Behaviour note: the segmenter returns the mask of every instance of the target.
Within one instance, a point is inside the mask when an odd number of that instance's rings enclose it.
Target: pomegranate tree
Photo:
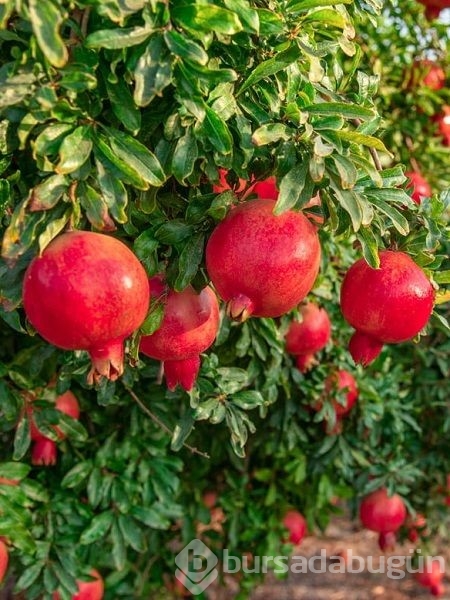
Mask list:
[[[92,362],[92,368],[88,376],[88,382],[92,383],[102,377],[115,380],[123,373],[124,340],[140,326],[146,317],[149,303],[149,291],[148,280],[144,269],[134,254],[120,241],[104,234],[82,231],[73,231],[59,235],[49,244],[41,255],[33,259],[26,272],[23,287],[23,301],[26,314],[32,325],[45,340],[60,348],[68,350],[85,350],[89,352]]]
[[[231,209],[225,219],[216,226],[208,242],[206,249],[206,264],[208,273],[219,294],[227,303],[227,313],[232,319],[243,321],[250,316],[263,317],[277,317],[294,308],[307,294],[311,289],[318,273],[320,261],[320,246],[316,230],[303,214],[290,210],[278,215],[274,214],[275,201],[268,199],[256,199],[244,203]]]
[[[373,268],[362,258],[351,266],[345,276],[341,290],[341,309],[344,317],[356,330],[349,344],[349,349],[355,362],[367,365],[377,357],[385,343],[399,343],[410,339],[417,335],[427,323],[433,309],[434,299],[433,287],[423,271],[406,253],[387,250],[379,252],[380,269]]]
[[[418,172],[413,171],[409,172],[405,172],[405,176],[409,178],[406,188],[411,190],[411,197],[416,204],[420,204],[423,198],[427,198],[431,197],[432,193],[431,187],[424,177]]]
[[[330,339],[331,333],[331,323],[327,311],[323,308],[319,308],[317,304],[310,302],[300,308],[300,312],[301,320],[292,321],[285,337],[286,345],[286,349],[288,353],[298,356],[297,366],[302,373],[310,368],[314,362],[314,354],[325,347]]]
[[[159,275],[150,279],[150,285],[152,297],[159,298],[164,304],[164,316],[160,327],[151,335],[142,337],[140,344],[140,351],[147,356],[163,362],[167,386],[172,391],[179,383],[187,392],[194,386],[200,366],[200,354],[212,345],[218,332],[219,322],[219,308],[216,296],[210,287],[206,287],[198,294],[190,285],[181,292],[176,292],[168,288],[163,277]]]
[[[296,545],[300,544],[306,534],[307,530],[307,526],[306,521],[302,514],[298,511],[293,509],[287,511],[284,517],[283,521],[283,525],[287,528],[289,532],[289,536],[288,541]]]
[[[373,531],[384,534],[391,532],[395,532],[401,527],[405,520],[407,515],[405,504],[399,495],[395,494],[389,497],[386,488],[381,488],[364,497],[360,505],[359,513],[361,521],[364,527]]]

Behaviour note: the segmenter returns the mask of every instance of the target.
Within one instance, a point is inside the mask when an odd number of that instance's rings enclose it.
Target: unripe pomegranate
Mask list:
[[[444,105],[442,108],[442,112],[435,118],[438,128],[438,133],[442,136],[443,140],[443,144],[446,146],[450,146],[450,105]]]
[[[44,438],[39,439],[33,443],[32,448],[31,461],[33,465],[40,466],[52,466],[56,464],[57,456],[57,446],[55,442],[47,438],[43,437]]]
[[[315,228],[303,214],[289,210],[278,216],[273,213],[275,201],[267,199],[256,199],[244,203],[232,209],[224,220],[216,226],[208,242],[206,249],[206,264],[208,273],[219,294],[227,303],[227,313],[233,319],[242,321],[250,316],[267,317],[277,317],[289,311],[299,304],[311,289],[318,273],[320,260],[320,244]]]
[[[388,496],[386,488],[381,488],[364,497],[361,503],[359,513],[362,524],[368,529],[381,533],[396,532],[402,525],[406,518],[407,512],[403,501],[399,495],[395,494],[390,497]]]
[[[219,308],[216,296],[210,287],[206,287],[199,294],[190,286],[179,292],[168,289],[161,275],[150,279],[150,285],[152,296],[162,298],[165,305],[163,320],[159,329],[149,336],[143,336],[140,343],[140,351],[151,358],[163,361],[167,387],[172,391],[178,383],[188,392],[195,383],[200,366],[200,359],[199,355],[212,345],[218,332],[219,322]]]
[[[400,343],[416,336],[427,323],[433,309],[434,292],[430,282],[420,267],[406,253],[395,251],[380,251],[380,269],[374,269],[362,258],[352,265],[345,276],[341,290],[341,309],[345,319],[357,330],[354,341],[349,344],[354,362],[367,364],[377,356],[384,343]]]
[[[412,189],[411,196],[412,200],[417,204],[420,204],[423,198],[428,198],[432,196],[432,190],[429,184],[420,173],[412,171],[408,172],[405,172],[405,176],[408,177],[409,181],[405,189]]]
[[[141,325],[146,316],[149,303],[149,289],[148,280],[144,269],[134,254],[120,241],[110,236],[98,233],[82,231],[75,231],[61,234],[49,244],[41,255],[33,259],[24,275],[23,298],[25,311],[30,322],[45,340],[60,348],[68,350],[87,350],[92,358],[92,367],[87,382],[92,383],[103,376],[115,380],[123,373],[124,340]]]
[[[423,571],[416,573],[416,578],[419,584],[425,587],[439,586],[444,576],[444,572],[441,571],[441,565],[439,560],[433,560],[425,559],[423,566]]]
[[[307,530],[307,526],[306,521],[302,514],[296,510],[288,510],[285,515],[283,521],[283,525],[287,528],[289,532],[289,536],[288,541],[296,545],[300,544],[305,535]]]
[[[315,353],[325,347],[329,340],[331,335],[331,323],[327,311],[323,308],[319,308],[316,303],[309,302],[300,308],[301,321],[292,321],[285,337],[287,352],[295,355]]]
[[[8,567],[9,560],[9,556],[8,549],[4,541],[0,539],[0,585],[3,581]]]
[[[78,593],[72,596],[72,600],[103,600],[104,592],[104,582],[98,570],[92,569],[90,575],[96,578],[90,581],[77,581],[78,585]],[[60,594],[57,592],[53,592],[53,600],[60,600]]]
[[[378,542],[379,548],[384,552],[391,552],[395,549],[396,545],[396,536],[395,532],[381,532],[379,535]]]

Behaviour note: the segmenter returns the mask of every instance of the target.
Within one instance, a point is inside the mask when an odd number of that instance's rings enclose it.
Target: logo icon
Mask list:
[[[214,582],[218,575],[216,567],[218,560],[214,553],[199,539],[193,539],[175,558],[175,563],[178,568],[175,573],[176,578],[188,591],[194,595],[198,595],[204,591],[210,584]]]

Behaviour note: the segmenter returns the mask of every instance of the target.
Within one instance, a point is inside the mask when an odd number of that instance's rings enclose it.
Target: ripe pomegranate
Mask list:
[[[425,14],[428,19],[431,20],[439,18],[441,10],[445,9],[450,7],[450,0],[417,0],[425,6]]]
[[[412,338],[419,333],[426,324],[433,310],[434,292],[430,282],[420,267],[405,253],[396,251],[380,251],[380,269],[374,269],[362,258],[351,266],[343,281],[341,291],[341,308],[344,318],[357,330],[349,346],[350,351],[355,362],[367,365],[378,355],[384,343],[399,343]]]
[[[296,366],[300,372],[305,373],[311,369],[312,369],[314,365],[318,363],[317,359],[315,358],[314,354],[303,354],[296,357]]]
[[[407,515],[406,508],[401,497],[395,494],[390,497],[388,496],[386,488],[381,488],[364,497],[360,505],[359,513],[362,524],[368,529],[381,533],[386,533],[395,532],[401,527],[405,520]]]
[[[33,259],[24,275],[23,298],[25,311],[30,322],[46,341],[66,350],[88,350],[92,360],[92,367],[87,382],[92,383],[103,376],[115,380],[123,373],[124,340],[141,325],[146,316],[149,303],[149,286],[145,271],[134,254],[120,241],[110,236],[98,233],[82,231],[75,231],[61,234],[50,243],[41,255]]]
[[[267,317],[277,317],[294,308],[310,291],[318,274],[320,259],[320,244],[315,228],[303,214],[289,210],[278,216],[273,213],[275,201],[267,199],[258,199],[248,201],[232,209],[223,221],[216,226],[208,242],[206,249],[206,265],[208,273],[219,294],[227,303],[227,314],[235,320],[243,321],[250,316]]]
[[[290,325],[285,337],[287,352],[294,355],[299,355],[312,354],[324,348],[331,336],[331,323],[327,311],[323,308],[319,308],[314,302],[309,302],[300,308],[301,321],[293,321]]]
[[[395,549],[396,545],[396,536],[395,532],[381,532],[379,535],[378,542],[379,548],[384,552],[391,552]]]
[[[200,366],[200,354],[212,345],[218,332],[219,322],[219,308],[216,296],[210,287],[206,287],[199,294],[190,286],[180,292],[176,292],[167,288],[163,278],[160,274],[150,280],[151,295],[163,299],[165,310],[162,323],[158,330],[149,336],[143,336],[140,343],[140,351],[151,358],[163,361],[167,386],[171,391],[179,384],[187,391],[191,390],[196,380]]]
[[[325,384],[325,391],[328,396],[335,393],[339,390],[347,391],[345,405],[340,404],[337,400],[332,401],[337,416],[339,417],[347,414],[353,407],[359,395],[356,381],[351,373],[345,370],[340,370],[327,377]]]
[[[412,171],[408,172],[405,172],[405,175],[409,180],[405,188],[411,190],[411,198],[416,204],[420,204],[423,198],[429,198],[432,194],[432,190],[429,184],[423,176],[417,172]]]
[[[57,456],[57,446],[55,442],[47,438],[43,437],[33,442],[32,450],[31,459],[32,464],[38,466],[52,466],[56,464]]]
[[[231,187],[227,180],[228,170],[221,168],[219,170],[219,183],[213,185],[213,193],[219,194],[229,190],[233,190],[237,194],[238,194],[244,191],[248,183],[243,179],[239,177],[238,182],[235,186]]]
[[[307,530],[307,526],[306,521],[302,514],[296,510],[288,510],[285,515],[283,520],[283,524],[288,530],[290,535],[289,536],[288,541],[296,545],[300,544],[305,535]]]
[[[78,593],[72,596],[72,600],[102,600],[104,595],[104,582],[98,570],[92,569],[90,575],[96,578],[90,581],[77,581],[78,585]],[[60,600],[60,594],[57,592],[53,592],[53,600]]]
[[[279,191],[276,185],[276,179],[273,175],[264,180],[255,182],[251,188],[251,192],[256,194],[260,199],[266,199],[277,200],[279,195]]]
[[[443,139],[443,144],[446,146],[450,146],[450,105],[444,105],[440,114],[435,118],[435,122],[437,123],[439,136],[440,134]]]
[[[69,390],[56,398],[55,404],[55,408],[65,414],[66,414],[74,419],[78,420],[80,413],[80,408],[76,396]],[[45,435],[40,432],[35,423],[32,415],[34,410],[33,404],[32,402],[28,402],[26,410],[30,421],[30,436],[33,441],[37,441],[41,439],[47,439]],[[66,437],[59,427],[55,426],[53,428],[61,440],[62,440]]]
[[[419,584],[425,587],[430,587],[439,586],[445,574],[441,570],[441,565],[439,560],[433,560],[425,559],[423,566],[423,571],[416,573],[416,578]]]
[[[0,539],[0,585],[2,581],[3,582],[8,566],[9,560],[9,556],[8,549],[4,541]]]
[[[446,76],[444,70],[434,61],[427,59],[419,59],[414,62],[412,73],[412,78],[411,85],[423,85],[435,91],[442,89],[445,85]]]

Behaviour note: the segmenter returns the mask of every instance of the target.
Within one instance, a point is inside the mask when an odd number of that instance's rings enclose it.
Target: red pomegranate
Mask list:
[[[314,302],[309,302],[300,308],[301,320],[292,322],[285,337],[287,352],[294,355],[307,354],[312,354],[324,348],[331,336],[331,323],[327,312],[324,308],[320,308]]]
[[[444,571],[441,570],[441,563],[439,559],[431,560],[427,558],[422,565],[421,572],[416,573],[416,578],[419,584],[425,587],[431,588],[435,586],[439,586],[444,576]]]
[[[158,330],[151,335],[142,337],[140,344],[140,352],[154,359],[163,361],[167,386],[171,391],[179,384],[188,392],[195,383],[200,366],[200,354],[212,345],[218,332],[219,322],[219,308],[216,296],[210,287],[206,287],[199,294],[190,286],[179,292],[168,289],[162,276],[155,276],[150,281],[150,287],[152,296],[161,298],[166,306],[162,323]]]
[[[381,532],[379,535],[378,542],[379,548],[384,552],[391,552],[395,549],[396,545],[396,541],[397,541],[395,532]]]
[[[57,456],[57,446],[55,442],[47,438],[43,437],[33,442],[32,448],[31,459],[32,464],[38,466],[52,466],[56,464]]]
[[[406,526],[408,529],[408,538],[412,543],[416,543],[422,535],[426,534],[425,528],[427,524],[426,519],[423,514],[418,513],[415,518],[409,517]]]
[[[362,523],[367,529],[382,533],[396,532],[401,527],[405,520],[407,515],[406,508],[401,497],[396,494],[389,497],[386,488],[381,488],[364,497],[360,505],[360,518]]]
[[[410,339],[417,335],[427,323],[433,309],[434,292],[430,282],[420,267],[406,253],[395,251],[380,251],[380,269],[373,269],[363,258],[354,263],[345,276],[341,290],[341,309],[344,317],[357,331],[349,347],[353,358],[357,363],[368,364],[378,355],[384,343],[399,343]]]
[[[258,181],[251,186],[251,192],[256,194],[260,199],[266,199],[277,200],[279,195],[279,191],[276,184],[276,178],[273,176],[271,176],[266,179],[261,181]]]
[[[92,569],[90,575],[96,579],[89,581],[82,581],[78,580],[78,593],[72,596],[72,600],[102,600],[104,595],[104,582],[98,570]],[[57,592],[53,592],[53,600],[60,600],[60,594]]]
[[[299,304],[311,289],[318,273],[320,260],[320,245],[316,230],[303,214],[289,210],[278,216],[273,213],[275,201],[267,199],[257,199],[248,201],[232,209],[223,221],[216,226],[208,242],[206,249],[206,265],[208,273],[219,294],[227,303],[227,313],[233,319],[243,321],[250,316],[265,317],[277,317],[289,311]]]
[[[305,373],[312,369],[318,362],[314,354],[302,354],[297,356],[295,361],[297,369],[302,373]]]
[[[325,384],[325,391],[328,396],[332,395],[341,390],[346,391],[346,400],[345,405],[340,404],[337,400],[333,400],[333,404],[337,416],[340,417],[347,414],[353,407],[359,395],[357,384],[352,374],[345,370],[340,370],[327,377]]]
[[[412,84],[420,84],[429,88],[432,90],[437,91],[444,87],[446,79],[445,71],[434,61],[427,59],[419,59],[414,62],[412,73]]]
[[[444,105],[442,108],[442,112],[435,118],[438,128],[438,133],[442,136],[443,140],[443,144],[446,146],[450,146],[450,105]]]
[[[80,409],[77,398],[75,396],[70,390],[68,390],[56,398],[55,403],[55,408],[65,414],[66,414],[74,419],[78,420],[80,415]],[[32,415],[35,409],[34,410],[33,402],[28,402],[26,411],[30,420],[30,436],[33,441],[37,441],[46,438],[46,436],[40,432],[35,423]],[[55,426],[54,429],[58,436],[61,440],[65,438],[65,435],[59,427]]]
[[[445,9],[450,7],[450,0],[417,0],[425,6],[425,14],[428,19],[431,20],[439,18],[441,10]]]
[[[9,556],[8,549],[4,541],[0,539],[0,585],[2,581],[3,582],[8,566],[9,560]]]
[[[307,526],[306,521],[302,514],[296,510],[288,510],[285,515],[283,521],[283,525],[287,528],[289,532],[289,536],[288,541],[296,545],[300,544],[303,539],[305,535],[307,530]]]
[[[405,175],[409,180],[405,188],[411,190],[411,197],[416,204],[420,204],[423,198],[428,198],[432,196],[432,190],[429,184],[423,176],[417,172],[412,171],[408,172],[405,172]]]
[[[219,182],[213,185],[213,193],[219,194],[229,190],[233,190],[237,194],[238,194],[244,191],[248,183],[243,179],[239,177],[237,184],[232,187],[227,181],[228,171],[227,169],[219,168]]]
[[[141,325],[146,316],[149,303],[149,289],[148,280],[144,269],[134,254],[120,241],[110,236],[94,232],[74,231],[60,235],[51,242],[40,256],[33,259],[25,274],[23,296],[25,311],[30,322],[46,341],[66,350],[88,350],[92,360],[92,367],[87,382],[92,383],[103,376],[113,380],[117,379],[123,371],[124,340]]]

